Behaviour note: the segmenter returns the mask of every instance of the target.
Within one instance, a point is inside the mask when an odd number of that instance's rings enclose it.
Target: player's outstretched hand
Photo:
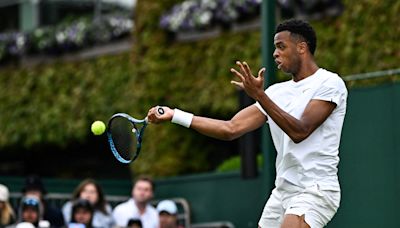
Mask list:
[[[231,83],[242,89],[244,89],[247,94],[252,98],[257,100],[257,96],[264,93],[264,76],[265,68],[260,69],[258,73],[258,77],[253,76],[251,72],[250,68],[246,62],[235,61],[237,62],[235,63],[239,66],[240,70],[238,72],[236,69],[232,68],[230,70],[232,73],[240,79],[240,81],[231,81]]]
[[[160,123],[166,121],[170,121],[172,118],[174,114],[174,110],[173,110],[166,106],[154,106],[156,107],[152,107],[148,112],[147,117],[149,122],[152,123]]]

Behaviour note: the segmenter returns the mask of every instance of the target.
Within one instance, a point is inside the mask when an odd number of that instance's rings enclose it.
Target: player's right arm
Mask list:
[[[250,105],[237,113],[232,119],[228,120],[221,120],[198,116],[194,116],[189,127],[195,130],[204,135],[222,140],[232,140],[237,138],[248,132],[252,131],[258,128],[264,124],[266,120],[266,116],[254,105]],[[154,107],[149,110],[148,117],[149,121],[153,123],[159,123],[165,121],[171,121],[174,114],[174,110],[167,107],[163,106],[165,112],[162,116],[156,112],[156,107]]]

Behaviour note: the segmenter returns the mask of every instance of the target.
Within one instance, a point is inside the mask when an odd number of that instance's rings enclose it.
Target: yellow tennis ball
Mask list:
[[[105,122],[100,121],[97,121],[93,122],[91,126],[91,130],[94,135],[100,135],[104,133],[106,128],[105,124],[103,123]]]

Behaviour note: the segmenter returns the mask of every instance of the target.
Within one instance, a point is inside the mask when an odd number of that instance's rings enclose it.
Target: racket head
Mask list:
[[[113,154],[118,161],[122,163],[127,164],[133,162],[138,156],[140,152],[143,134],[145,129],[147,125],[147,119],[136,119],[132,117],[125,113],[117,113],[112,116],[108,122],[107,131],[107,136],[110,148]]]

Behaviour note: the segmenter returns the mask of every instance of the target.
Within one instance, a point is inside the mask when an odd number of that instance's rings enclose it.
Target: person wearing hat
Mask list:
[[[24,186],[22,189],[23,196],[32,195],[36,196],[40,201],[43,206],[43,219],[49,221],[52,227],[63,227],[64,225],[64,219],[60,209],[51,206],[44,200],[44,196],[47,194],[47,190],[46,190],[40,177],[36,175],[31,175],[26,178]]]
[[[27,195],[22,198],[19,205],[18,214],[18,218],[16,223],[6,227],[9,228],[27,228],[31,227],[46,228],[50,228],[50,224],[48,220],[43,220],[43,206],[39,198],[38,198],[34,195]]]
[[[85,228],[91,228],[93,227],[92,222],[93,221],[94,209],[92,205],[88,200],[82,199],[78,199],[74,201],[72,206],[71,223],[76,223],[85,225]]]
[[[7,228],[22,228],[26,227],[26,228],[30,227],[49,228],[50,224],[47,220],[43,220],[43,206],[41,203],[40,199],[33,195],[27,195],[21,199],[18,211],[18,216],[17,223],[14,224],[10,226],[7,226]]]
[[[178,216],[177,218],[178,210],[176,204],[171,200],[162,200],[157,204],[157,208],[156,208],[159,214],[160,226],[160,228],[179,228],[182,227],[178,225]]]
[[[14,221],[15,215],[13,210],[9,202],[9,192],[8,188],[4,185],[0,184],[0,227],[3,227],[12,224]]]
[[[40,201],[36,196],[32,195],[27,195],[22,198],[18,209],[18,217],[17,222],[13,225],[9,226],[9,228],[13,227],[17,227],[18,225],[22,223],[22,224],[29,223],[37,227],[39,226],[39,223],[42,219],[43,211],[43,207]]]
[[[43,208],[41,204],[39,199],[33,196],[28,196],[22,200],[20,215],[20,221],[23,222],[27,222],[31,223],[36,226],[38,226],[43,214]]]

